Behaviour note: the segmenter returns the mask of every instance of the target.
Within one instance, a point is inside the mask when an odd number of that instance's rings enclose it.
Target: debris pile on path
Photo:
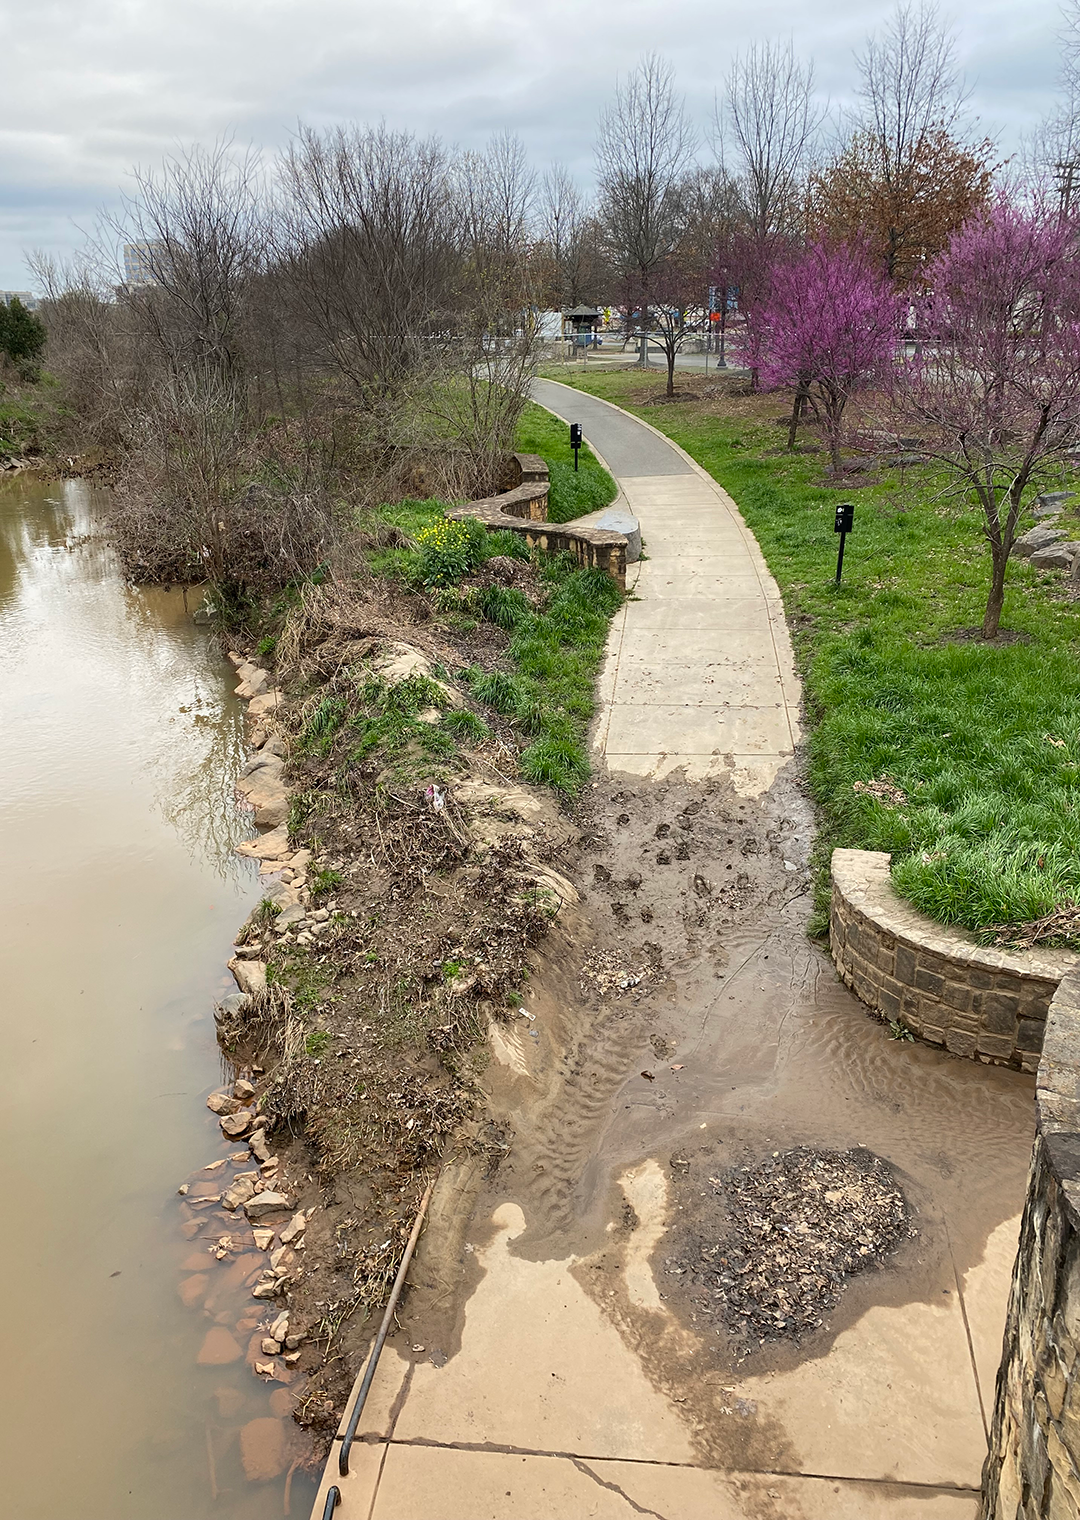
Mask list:
[[[698,1263],[680,1263],[676,1270],[689,1270],[712,1302],[698,1305],[722,1311],[729,1329],[745,1342],[796,1338],[821,1326],[824,1316],[836,1305],[849,1277],[880,1262],[912,1231],[905,1199],[887,1163],[862,1147],[841,1152],[803,1147],[780,1153],[759,1164],[735,1169],[709,1180],[730,1226],[720,1241],[700,1239]]]
[[[586,955],[581,968],[579,988],[584,998],[617,998],[650,982],[664,978],[659,948],[646,946],[650,958],[642,965],[640,955],[635,959],[622,950],[593,950]]]

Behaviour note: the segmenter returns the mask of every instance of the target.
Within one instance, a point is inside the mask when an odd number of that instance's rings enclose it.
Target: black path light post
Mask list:
[[[578,472],[578,453],[582,443],[582,426],[578,423],[572,423],[569,425],[570,435],[570,445],[574,453],[574,471]]]
[[[840,536],[835,582],[840,585],[841,579],[846,538],[847,534],[853,530],[854,504],[837,504],[835,512],[834,530]]]

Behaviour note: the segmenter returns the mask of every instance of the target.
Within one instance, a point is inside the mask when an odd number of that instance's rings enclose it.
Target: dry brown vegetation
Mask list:
[[[507,780],[520,740],[509,723],[493,734],[481,723],[449,752],[426,751],[416,710],[439,694],[434,679],[416,674],[397,681],[395,717],[384,723],[391,677],[378,686],[387,655],[436,668],[499,664],[509,636],[491,624],[455,635],[433,617],[433,600],[362,574],[351,582],[309,588],[282,630],[277,655],[290,698],[279,725],[293,795],[292,836],[315,853],[308,875],[315,904],[328,910],[328,929],[308,946],[278,932],[269,909],[256,910],[240,938],[270,966],[269,991],[221,1023],[222,1044],[232,1058],[268,1069],[260,1097],[298,1205],[318,1210],[308,1230],[303,1272],[290,1288],[290,1312],[311,1338],[300,1370],[308,1375],[297,1417],[318,1432],[332,1431],[370,1333],[369,1316],[384,1301],[425,1183],[447,1154],[470,1155],[483,1167],[497,1165],[509,1138],[486,1118],[481,1083],[489,1024],[517,1017],[529,949],[546,934],[569,888],[559,868],[571,831],[554,802]],[[468,711],[465,691],[439,676],[444,688]],[[375,725],[379,742],[363,748]]]

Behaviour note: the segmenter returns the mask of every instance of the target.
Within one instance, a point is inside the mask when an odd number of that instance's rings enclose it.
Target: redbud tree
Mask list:
[[[961,228],[926,272],[926,294],[917,304],[920,351],[897,366],[894,392],[897,420],[919,430],[924,451],[950,471],[960,495],[981,511],[983,532],[991,554],[991,582],[981,632],[988,639],[997,635],[1003,606],[1007,563],[1026,502],[1056,466],[1080,444],[1080,266],[1076,227],[1055,214],[1001,200]]]
[[[772,271],[768,292],[748,319],[742,357],[749,367],[758,369],[765,386],[793,385],[798,395],[810,395],[816,403],[834,471],[839,471],[844,414],[851,397],[862,388],[882,381],[894,363],[900,320],[900,301],[894,289],[861,248],[820,241],[795,258],[778,264]]]

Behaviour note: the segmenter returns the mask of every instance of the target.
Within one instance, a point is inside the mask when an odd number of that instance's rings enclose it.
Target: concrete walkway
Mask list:
[[[727,775],[742,794],[754,796],[767,789],[793,755],[798,739],[799,690],[779,591],[733,500],[683,451],[623,410],[554,382],[539,380],[532,387],[535,399],[562,418],[582,423],[585,437],[619,482],[620,498],[640,521],[644,548],[631,599],[614,620],[600,686],[601,708],[593,745],[609,768],[641,776],[661,776],[680,768],[690,780],[712,775]]]
[[[707,957],[683,962],[665,1018],[672,1052],[645,1084],[629,1018],[572,1031],[573,987],[561,986],[557,951],[527,993],[536,1022],[494,1035],[490,1081],[520,1101],[512,1168],[466,1227],[459,1277],[424,1281],[421,1297],[464,1307],[449,1341],[417,1325],[411,1299],[404,1329],[386,1346],[345,1481],[337,1478],[337,1442],[312,1515],[320,1520],[331,1483],[342,1487],[337,1520],[761,1520],[974,1520],[1029,1141],[1030,1082],[887,1039],[805,938],[803,911],[781,905],[730,936],[721,974]],[[783,818],[791,775],[776,779],[798,740],[798,689],[777,589],[733,502],[678,449],[618,409],[549,382],[536,382],[536,399],[582,427],[641,522],[648,556],[611,639],[595,745],[616,783],[650,790],[648,778],[676,771],[729,778],[751,813]],[[903,1278],[880,1290],[863,1278],[861,1307],[824,1351],[754,1372],[698,1372],[694,1338],[671,1311],[661,1261],[674,1210],[669,1159],[677,1144],[704,1143],[702,1132],[767,1154],[781,1144],[866,1145],[895,1162],[920,1204],[920,1235]],[[596,1169],[600,1128],[617,1193],[636,1224],[626,1234],[616,1207],[592,1233],[539,1226],[578,1179]],[[449,1168],[430,1235],[474,1210],[473,1198],[457,1197]],[[585,1049],[581,1083],[566,1052]],[[533,1103],[549,1104],[538,1127]]]

